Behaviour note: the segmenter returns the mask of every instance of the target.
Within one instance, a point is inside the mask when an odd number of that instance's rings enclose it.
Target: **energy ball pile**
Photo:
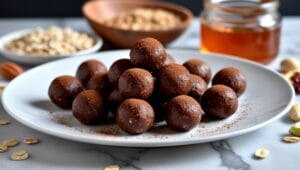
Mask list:
[[[212,79],[212,88],[207,86],[211,79],[211,69],[205,62],[199,59],[188,60],[183,65],[175,63],[174,59],[168,54],[162,44],[154,38],[145,38],[138,41],[132,48],[130,52],[130,59],[121,59],[114,62],[108,70],[102,62],[95,60],[88,60],[82,63],[78,68],[75,77],[67,75],[58,77],[52,81],[48,91],[50,99],[58,106],[64,109],[72,109],[73,114],[82,124],[91,125],[105,123],[109,118],[113,118],[121,129],[130,134],[140,134],[150,129],[155,122],[160,122],[165,121],[169,127],[177,131],[188,131],[200,123],[202,114],[205,114],[216,119],[224,119],[236,112],[238,105],[238,96],[242,95],[246,87],[246,82],[245,78],[238,68],[231,67],[225,68],[219,71]]]

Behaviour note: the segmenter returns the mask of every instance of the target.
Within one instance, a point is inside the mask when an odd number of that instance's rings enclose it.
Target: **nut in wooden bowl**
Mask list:
[[[148,1],[134,0],[126,1],[96,0],[94,1],[87,1],[83,6],[82,10],[85,17],[95,32],[102,36],[108,41],[118,47],[123,48],[131,48],[135,42],[141,39],[146,37],[150,37],[154,38],[158,40],[165,45],[171,42],[181,35],[190,25],[193,17],[192,12],[188,9],[184,7],[171,3],[164,2],[160,1]],[[160,13],[162,9],[164,14],[163,18],[165,18],[167,13],[172,13],[176,16],[180,18],[180,23],[173,27],[170,27],[171,23],[168,23],[168,28],[159,26],[159,29],[154,29],[156,24],[150,23],[152,24],[148,25],[146,20],[151,21],[151,22],[155,20],[160,19],[159,23],[167,21],[161,17],[155,17],[149,20],[143,17],[153,17],[153,10]],[[138,18],[144,18],[142,20],[143,24],[137,24],[130,21],[129,29],[123,29],[129,25],[124,25],[123,19],[126,20],[131,20],[132,16],[124,18],[119,16],[129,12],[131,14],[133,9],[148,9],[148,10],[138,10]],[[118,24],[117,23],[118,27],[112,26],[105,21],[112,21],[118,19],[120,17],[122,22]],[[150,8],[152,15],[144,14],[149,13]],[[145,28],[149,26],[153,28]],[[137,14],[135,10],[135,16]],[[140,15],[142,11],[142,16]],[[123,26],[120,26],[121,23]]]

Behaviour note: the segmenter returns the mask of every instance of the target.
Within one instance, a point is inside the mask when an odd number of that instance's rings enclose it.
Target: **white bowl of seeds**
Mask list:
[[[69,57],[82,55],[97,52],[101,48],[103,44],[103,40],[99,37],[89,34],[76,31],[71,28],[62,28],[53,26],[48,28],[39,28],[23,30],[10,33],[5,35],[0,38],[0,55],[18,63],[34,65],[45,63],[50,61],[64,58]]]

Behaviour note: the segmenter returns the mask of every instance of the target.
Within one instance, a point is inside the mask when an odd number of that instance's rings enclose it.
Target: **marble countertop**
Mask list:
[[[30,159],[23,161],[11,161],[9,158],[11,151],[4,153],[0,153],[0,169],[10,169],[14,170],[21,169],[39,170],[58,169],[70,170],[89,169],[101,170],[108,165],[115,164],[119,165],[121,169],[146,170],[165,170],[169,169],[173,170],[194,169],[235,170],[264,170],[268,169],[277,170],[287,169],[288,170],[299,170],[300,166],[299,162],[300,154],[299,149],[300,143],[292,144],[286,144],[281,141],[281,137],[287,134],[288,129],[292,122],[286,116],[254,132],[225,140],[210,143],[176,147],[144,149],[140,148],[125,148],[111,147],[73,142],[46,135],[26,127],[14,120],[0,107],[0,119],[9,119],[12,124],[0,127],[0,141],[11,138],[18,138],[20,141],[29,136],[35,136],[41,140],[40,144],[33,146],[29,146],[22,144],[13,149],[24,149],[31,153]],[[300,17],[285,17],[283,21],[281,48],[280,54],[276,60],[268,66],[276,70],[281,59],[289,56],[300,57]],[[9,19],[0,19],[0,35],[16,30],[41,26],[48,26],[52,25],[69,26],[76,28],[83,31],[91,31],[85,20],[81,19],[25,19],[21,20]],[[186,33],[175,42],[168,47],[172,48],[180,48],[197,49],[199,45],[199,22],[195,19],[192,25]],[[260,160],[253,159],[253,154],[259,147],[265,147],[270,151],[270,155],[266,159]],[[298,96],[296,101],[300,102],[300,98]]]

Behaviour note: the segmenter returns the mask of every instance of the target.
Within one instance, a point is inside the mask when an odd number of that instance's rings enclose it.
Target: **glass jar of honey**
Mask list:
[[[204,9],[201,15],[201,39],[202,43],[200,47],[201,51],[228,54],[241,57],[261,63],[269,63],[278,55],[279,49],[280,39],[281,17],[278,11],[279,4],[279,0],[205,0],[204,5]]]

